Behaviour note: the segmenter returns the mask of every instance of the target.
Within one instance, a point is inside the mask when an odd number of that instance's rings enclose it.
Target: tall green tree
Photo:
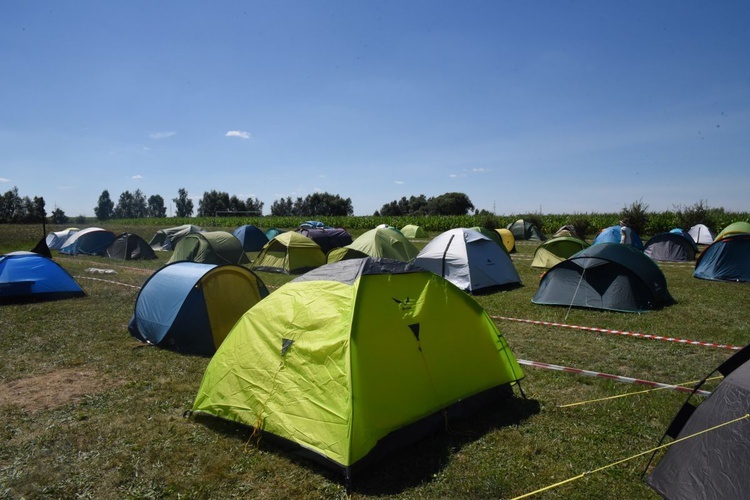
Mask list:
[[[157,218],[161,218],[166,217],[166,212],[167,210],[165,206],[163,197],[157,194],[158,195],[153,195],[148,198],[148,217]]]
[[[273,216],[290,216],[294,215],[293,212],[294,204],[290,196],[286,198],[287,199],[282,198],[273,202],[270,209]]]
[[[110,198],[109,192],[105,189],[99,197],[97,205],[94,209],[95,214],[98,220],[102,221],[111,219],[114,215],[114,202]]]
[[[192,199],[189,198],[185,188],[178,189],[178,197],[171,200],[175,203],[176,208],[176,212],[175,216],[183,218],[186,217],[190,217],[193,215],[194,205]]]
[[[51,222],[54,224],[66,224],[69,220],[64,211],[58,207],[51,213]]]

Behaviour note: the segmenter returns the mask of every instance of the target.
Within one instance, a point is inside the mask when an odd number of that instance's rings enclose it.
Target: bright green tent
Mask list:
[[[470,296],[437,275],[407,263],[388,259],[363,258],[341,261],[315,269],[286,284],[249,310],[236,324],[207,367],[192,410],[256,427],[267,433],[299,445],[304,453],[342,471],[347,475],[388,452],[444,427],[452,416],[464,415],[483,404],[509,394],[508,388],[524,376],[510,348],[487,312]]]
[[[285,274],[292,274],[303,273],[326,263],[326,256],[319,245],[305,235],[292,231],[288,231],[279,234],[271,239],[261,250],[258,256],[252,264],[251,269],[262,271],[277,272]]]
[[[427,238],[428,236],[422,227],[417,225],[410,224],[405,226],[400,230],[403,235],[407,238],[411,239],[422,238]]]
[[[225,264],[250,264],[240,241],[231,233],[224,231],[191,233],[182,237],[175,246],[174,251],[168,263],[186,261],[220,265]]]
[[[715,240],[717,241],[728,235],[735,234],[750,233],[750,223],[743,221],[739,221],[730,224],[726,227],[716,236]]]
[[[578,238],[565,236],[559,236],[548,240],[537,247],[535,251],[531,266],[539,268],[550,268],[580,251],[591,246],[588,243]]]
[[[364,233],[358,237],[350,244],[345,247],[358,251],[370,257],[395,259],[404,262],[408,262],[414,259],[418,255],[419,251],[416,246],[407,239],[398,229],[384,226],[382,227],[377,227]],[[343,256],[343,253],[332,253],[328,258],[328,262],[334,262],[339,255]]]

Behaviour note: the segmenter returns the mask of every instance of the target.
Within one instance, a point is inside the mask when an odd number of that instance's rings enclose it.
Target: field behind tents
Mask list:
[[[1,498],[335,498],[348,496],[341,477],[267,441],[254,439],[250,428],[208,418],[186,418],[209,360],[142,345],[126,332],[140,285],[169,259],[169,252],[159,252],[157,261],[118,261],[91,256],[67,257],[53,252],[55,260],[75,276],[87,294],[85,298],[39,303],[0,306],[0,492]],[[526,376],[515,396],[396,453],[356,478],[350,498],[513,498],[620,461],[633,458],[540,493],[538,498],[658,498],[640,478],[651,454],[638,455],[654,447],[686,397],[684,393],[526,366]],[[475,296],[496,321],[517,358],[689,387],[734,353],[728,349],[525,323],[499,317],[564,323],[738,346],[750,341],[750,285],[695,280],[692,264],[660,264],[676,304],[643,315],[532,305],[542,271],[529,267],[536,244],[520,241],[512,258],[524,284],[518,289]],[[39,226],[0,225],[0,254],[32,248],[42,235]],[[109,225],[105,227],[115,232],[135,232],[148,241],[157,228]],[[293,277],[270,273],[258,273],[272,292]]]

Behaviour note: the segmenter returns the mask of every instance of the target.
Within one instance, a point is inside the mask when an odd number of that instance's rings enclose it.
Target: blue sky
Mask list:
[[[58,206],[68,215],[92,215],[99,196],[106,188],[115,202],[124,190],[162,195],[173,214],[172,200],[183,187],[196,202],[206,190],[263,200],[267,215],[274,200],[326,191],[352,200],[355,215],[369,215],[388,202],[413,195],[435,196],[454,191],[466,193],[476,207],[501,214],[615,212],[637,200],[658,212],[705,201],[709,206],[748,212],[750,173],[750,1],[582,1],[438,0],[358,1],[64,1],[4,2],[0,23],[0,193],[18,186],[20,196],[44,196],[48,213]]]

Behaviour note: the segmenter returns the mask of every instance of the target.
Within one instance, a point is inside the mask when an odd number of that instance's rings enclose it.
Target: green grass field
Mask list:
[[[140,285],[170,257],[160,252],[158,261],[116,261],[102,258],[55,256],[55,260],[77,278],[88,297],[52,302],[0,306],[0,406],[3,418],[0,428],[0,498],[329,498],[348,497],[341,476],[265,441],[254,442],[249,428],[207,418],[186,418],[209,360],[142,345],[126,332]],[[655,446],[687,395],[669,390],[645,391],[648,387],[525,366],[526,378],[514,397],[396,453],[357,478],[349,498],[513,498],[642,453]],[[536,244],[520,241],[512,258],[523,280],[522,288],[475,297],[491,315],[595,327],[742,346],[750,340],[750,287],[746,284],[709,282],[692,278],[692,265],[660,264],[677,304],[642,315],[532,305],[542,271],[529,267]],[[690,385],[705,376],[732,354],[731,350],[500,320],[496,320],[517,358],[666,383]],[[641,456],[542,492],[534,498],[659,498],[640,478],[649,456]],[[39,227],[1,225],[0,253],[30,249],[42,235]],[[109,225],[109,230],[135,232],[148,241],[156,228]],[[272,291],[292,278],[278,274],[258,273]],[[117,274],[97,275],[86,271],[90,268],[113,269]]]

